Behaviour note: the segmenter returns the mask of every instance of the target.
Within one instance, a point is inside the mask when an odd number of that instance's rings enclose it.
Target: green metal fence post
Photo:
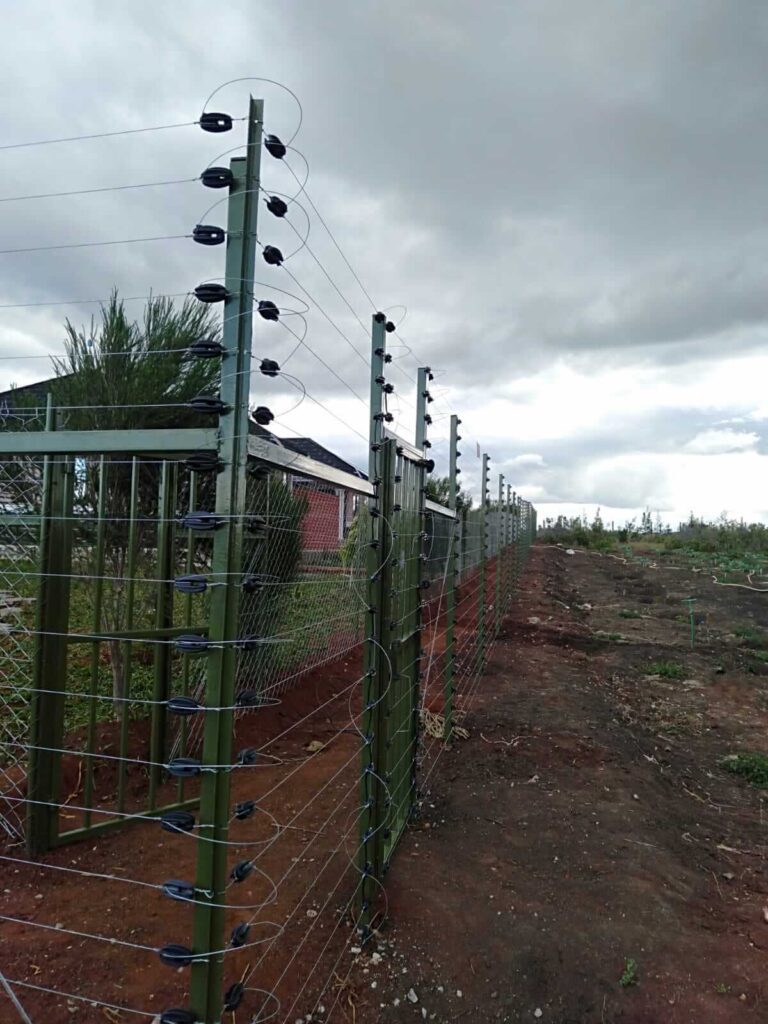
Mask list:
[[[504,479],[503,475],[499,473],[498,482],[498,493],[496,513],[495,556],[495,626],[494,634],[497,638],[501,628],[502,606],[502,572],[503,550],[503,507]]]
[[[41,855],[54,845],[58,832],[58,803],[60,754],[55,751],[62,746],[67,654],[66,634],[68,630],[72,535],[71,512],[73,486],[71,461],[64,456],[46,456],[44,462],[40,513],[39,564],[40,581],[37,594],[35,630],[36,635],[33,683],[30,705],[29,761],[28,766],[27,847],[30,855]],[[46,433],[54,431],[56,423],[51,399],[49,395],[46,420]]]
[[[174,519],[176,504],[177,466],[164,461],[162,465],[158,505],[159,517],[157,540],[157,580],[155,618],[156,628],[166,630],[173,626],[174,566]],[[157,793],[162,777],[161,765],[165,762],[167,745],[167,700],[171,695],[169,691],[172,661],[172,649],[168,642],[155,645],[154,660],[153,702],[151,718],[149,808],[153,811],[157,805]]]
[[[196,887],[200,891],[213,893],[210,905],[199,900],[195,908],[193,946],[196,958],[192,965],[191,1004],[197,1020],[209,1024],[222,1020],[224,956],[219,951],[224,948],[227,872],[230,771],[233,741],[233,711],[236,667],[241,561],[245,506],[249,387],[252,352],[252,315],[264,102],[250,98],[246,157],[233,159],[230,164],[234,179],[229,192],[225,281],[228,296],[224,304],[222,369],[220,396],[227,410],[220,416],[218,449],[223,468],[217,478],[216,509],[223,522],[213,537],[212,575],[229,585],[213,588],[211,593],[206,703],[217,710],[206,712],[205,719]]]
[[[458,428],[461,422],[457,415],[452,415],[450,421],[448,506],[454,513],[455,517],[450,524],[450,537],[447,555],[448,563],[446,571],[446,632],[444,658],[444,738],[447,742],[452,736],[455,656],[456,589],[460,567],[460,520],[457,507],[458,499],[458,461],[459,457],[458,444],[459,439]]]
[[[414,521],[411,559],[410,584],[414,589],[414,613],[404,642],[404,656],[410,683],[412,727],[411,806],[416,792],[417,781],[418,755],[421,744],[421,690],[420,681],[422,677],[422,613],[425,603],[422,596],[423,569],[425,561],[425,544],[428,538],[427,529],[426,495],[427,459],[431,443],[428,439],[428,427],[433,422],[427,408],[432,400],[429,385],[433,378],[431,367],[418,367],[415,436],[415,447],[424,455],[421,464],[416,463],[413,467],[416,479]],[[432,544],[435,539],[435,525],[433,521],[432,526]]]
[[[521,543],[520,530],[520,511],[518,497],[514,490],[512,496],[512,514],[513,542],[513,588],[515,593],[517,592],[519,583],[520,559],[520,547]]]
[[[504,600],[505,606],[505,610],[509,610],[511,603],[511,549],[512,527],[511,504],[511,485],[507,484],[505,491],[504,516],[504,558],[505,596]]]
[[[393,501],[393,455],[391,442],[384,442],[384,412],[383,391],[386,348],[386,317],[377,313],[372,319],[370,377],[369,478],[376,495],[367,502],[368,542],[366,561],[368,585],[368,619],[362,699],[361,806],[358,863],[361,876],[359,899],[360,912],[359,925],[364,938],[369,936],[373,902],[384,868],[384,833],[388,811],[383,779],[385,772],[392,679],[388,661],[384,654],[389,644],[389,567],[388,563],[389,533]]]
[[[476,670],[479,674],[482,670],[485,659],[486,625],[486,589],[488,546],[488,504],[489,458],[488,454],[482,454],[482,470],[479,542],[480,576],[478,606],[478,650]]]

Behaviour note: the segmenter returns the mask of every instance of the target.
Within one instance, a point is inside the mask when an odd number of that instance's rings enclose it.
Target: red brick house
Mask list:
[[[307,503],[307,511],[303,520],[303,548],[309,551],[323,551],[338,550],[344,541],[359,504],[359,496],[346,488],[296,475],[287,474],[286,481],[296,493],[301,495]],[[338,470],[362,479],[367,479],[366,475],[322,445],[310,438],[281,438],[251,422],[251,430],[272,443]]]

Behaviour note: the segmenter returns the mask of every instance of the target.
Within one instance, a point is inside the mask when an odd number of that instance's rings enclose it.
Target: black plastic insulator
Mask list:
[[[245,820],[252,816],[256,808],[256,802],[252,800],[236,803],[234,815],[237,820]]]
[[[267,536],[268,525],[265,517],[257,515],[249,515],[244,520],[244,529],[251,539],[262,539]]]
[[[185,460],[184,465],[188,470],[196,472],[220,472],[223,468],[223,464],[215,451],[200,451],[190,456]]]
[[[270,154],[277,159],[281,159],[286,155],[287,149],[279,137],[273,134],[268,134],[264,140],[264,146]]]
[[[159,1024],[196,1024],[197,1020],[197,1014],[187,1010],[176,1008],[172,1008],[161,1013],[159,1019]]]
[[[391,321],[387,321],[385,324],[385,329],[387,333],[391,333],[395,332],[396,328],[395,324]]]
[[[227,990],[224,996],[223,1010],[226,1012],[234,1012],[240,1005],[244,997],[245,987],[242,982],[237,982],[230,986]]]
[[[257,690],[247,690],[238,694],[235,702],[238,707],[249,708],[257,707],[262,705],[264,701],[263,697]]]
[[[282,265],[284,257],[280,249],[275,246],[268,245],[263,248],[262,255],[266,263],[270,265],[278,266]]]
[[[378,312],[374,314],[374,319],[377,323],[381,324],[386,322],[386,315],[382,312]]]
[[[236,645],[239,649],[247,652],[257,650],[261,645],[261,637],[253,635],[255,636],[245,636],[238,639]]]
[[[226,522],[225,518],[209,511],[193,511],[185,515],[181,521],[182,528],[205,532],[212,532],[222,527]]]
[[[429,440],[425,440],[423,443],[424,448],[431,448],[432,444]]]
[[[177,778],[187,778],[196,777],[201,774],[201,765],[200,761],[194,758],[186,757],[178,757],[170,760],[167,765],[167,769],[169,774]]]
[[[161,828],[165,831],[174,833],[183,832],[189,832],[194,829],[196,821],[195,817],[191,813],[184,811],[177,810],[167,812],[162,815],[160,819]]]
[[[230,944],[232,948],[240,948],[246,944],[250,930],[250,925],[246,921],[235,926],[231,933],[230,940]]]
[[[280,369],[279,365],[275,360],[267,359],[262,359],[260,366],[260,372],[265,375],[273,378],[277,376]]]
[[[177,637],[174,642],[176,649],[180,652],[186,654],[202,654],[207,652],[210,647],[210,642],[206,637],[193,634],[185,634]]]
[[[257,751],[253,748],[246,748],[238,752],[236,759],[236,763],[241,766],[251,766],[256,763],[258,756]]]
[[[224,355],[226,351],[222,343],[218,341],[204,339],[195,342],[187,348],[187,355],[199,358],[220,358]]]
[[[433,473],[435,466],[435,461],[432,459],[425,459],[422,464],[427,473],[429,474]]]
[[[163,883],[161,888],[164,894],[172,899],[183,901],[194,901],[196,894],[195,886],[190,883],[179,880],[170,880]]]
[[[431,581],[427,579],[425,579],[421,581],[420,585],[420,589],[424,589],[425,590],[430,588],[431,586]]]
[[[222,415],[227,412],[229,407],[219,398],[215,396],[200,395],[195,397],[188,402],[188,407],[196,412],[208,415]]]
[[[395,387],[391,382],[384,384],[382,389],[385,394],[390,394],[394,393]]]
[[[252,417],[257,424],[265,426],[274,420],[274,415],[269,408],[262,406],[258,406],[252,413]]]
[[[231,170],[225,167],[214,166],[205,169],[201,175],[201,182],[205,187],[217,189],[227,187],[231,187],[234,182],[234,176]]]
[[[231,116],[225,113],[217,112],[206,112],[200,115],[199,126],[205,131],[212,133],[222,133],[232,129],[233,124]]]
[[[288,208],[287,204],[280,198],[276,196],[270,196],[266,203],[267,210],[280,219],[286,215]]]
[[[205,303],[216,303],[225,301],[229,296],[229,292],[223,284],[212,282],[205,282],[195,287],[194,292],[197,299]]]
[[[273,301],[266,299],[258,300],[257,307],[258,312],[263,319],[274,322],[278,321],[280,312],[278,307]]]
[[[265,584],[262,578],[254,575],[247,575],[242,579],[241,586],[243,591],[248,594],[256,593],[263,588]]]
[[[428,425],[432,425],[433,420],[430,414],[425,414],[424,418],[424,422]]]
[[[161,961],[168,966],[179,967],[188,966],[194,958],[194,953],[188,947],[178,944],[167,944],[158,950],[159,956]]]
[[[230,878],[234,881],[239,883],[245,880],[250,875],[253,870],[253,865],[251,861],[244,860],[235,864],[230,873]]]
[[[198,224],[194,228],[192,234],[193,241],[199,244],[207,246],[216,246],[224,243],[226,238],[226,234],[223,228],[213,225]]]
[[[174,586],[177,591],[183,594],[197,594],[205,592],[208,586],[208,580],[206,576],[202,575],[186,575],[174,579]]]
[[[182,695],[169,698],[167,702],[167,707],[170,712],[182,716],[191,716],[205,709],[198,701],[191,697]]]
[[[391,413],[385,413],[384,418],[385,422],[390,422],[390,423],[394,421],[394,415]]]

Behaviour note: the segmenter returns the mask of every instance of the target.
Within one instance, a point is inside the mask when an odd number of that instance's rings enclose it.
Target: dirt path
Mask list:
[[[763,909],[768,902],[768,823],[762,824],[762,794],[720,768],[721,757],[738,750],[768,751],[768,667],[752,649],[768,638],[768,597],[717,586],[699,575],[620,564],[617,560],[536,547],[519,606],[507,620],[468,719],[471,738],[446,754],[425,798],[422,817],[403,841],[388,879],[391,924],[380,936],[378,956],[360,955],[332,1018],[364,1024],[419,1021],[540,1021],[551,1024],[666,1024],[768,1021],[768,928]],[[697,634],[691,651],[687,599],[696,597]],[[653,672],[660,662],[678,665],[683,678],[666,678]]]

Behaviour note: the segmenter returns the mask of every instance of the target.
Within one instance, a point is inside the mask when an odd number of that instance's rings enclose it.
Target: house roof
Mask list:
[[[364,479],[366,475],[325,447],[311,438],[280,438],[267,429],[256,423],[253,419],[249,419],[249,433],[279,446],[308,457],[328,466]],[[16,413],[16,405],[21,399],[22,409],[28,409],[31,402],[38,402],[40,407],[44,407],[52,384],[62,378],[51,378],[22,386],[13,388],[0,392],[0,418]]]
[[[41,407],[45,407],[48,395],[52,385],[58,378],[51,378],[30,384],[11,388],[0,392],[0,416],[14,413],[18,407],[18,401],[22,402],[21,409],[28,409],[31,402],[37,402]]]
[[[310,438],[280,438],[279,443],[286,448],[299,454],[306,456],[331,467],[363,479],[367,477],[356,468],[319,443]]]

